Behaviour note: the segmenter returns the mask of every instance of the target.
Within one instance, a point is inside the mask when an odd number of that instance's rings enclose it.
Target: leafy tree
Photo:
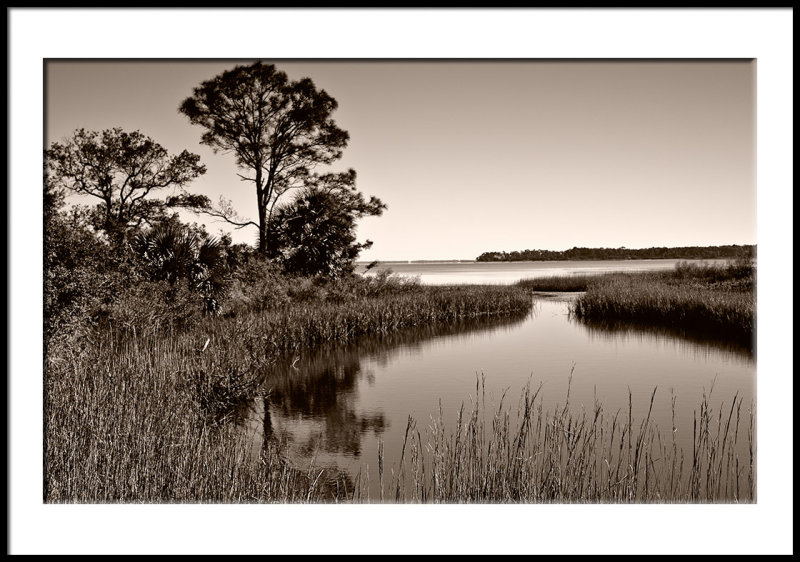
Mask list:
[[[323,90],[318,90],[310,78],[292,81],[273,65],[258,62],[251,65],[238,66],[204,82],[193,90],[193,95],[184,100],[179,109],[191,122],[205,128],[201,142],[214,150],[234,154],[239,168],[245,172],[238,177],[255,185],[258,214],[258,223],[240,218],[224,200],[214,207],[207,197],[181,201],[179,197],[174,202],[224,220],[238,228],[252,225],[259,229],[259,252],[267,254],[270,247],[272,216],[278,202],[287,191],[305,186],[311,180],[317,180],[312,171],[318,164],[329,164],[340,158],[349,138],[348,133],[337,126],[331,116],[337,106],[337,101]]]
[[[149,196],[170,186],[184,186],[207,170],[199,162],[199,156],[185,150],[172,157],[165,148],[138,131],[124,132],[120,127],[99,132],[80,129],[75,131],[71,138],[62,143],[53,143],[45,155],[49,183],[53,189],[62,189],[96,198],[101,201],[95,209],[97,226],[116,240],[129,229],[138,227],[144,222],[149,223],[165,215],[166,202]]]
[[[274,240],[269,255],[283,265],[287,272],[310,276],[319,275],[335,278],[351,274],[355,267],[355,262],[361,250],[371,247],[372,242],[368,240],[360,244],[356,242],[356,220],[366,216],[380,216],[386,207],[379,199],[371,196],[368,200],[354,188],[355,170],[321,176],[312,184],[303,189],[292,202],[281,206],[276,210],[274,221],[275,225]]]

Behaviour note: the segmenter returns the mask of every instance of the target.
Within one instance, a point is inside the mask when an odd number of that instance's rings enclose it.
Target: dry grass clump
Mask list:
[[[736,263],[723,267],[706,265],[678,264],[675,270],[659,273],[618,274],[601,277],[587,286],[585,294],[578,298],[572,306],[572,313],[581,320],[604,323],[629,322],[709,333],[751,346],[755,329],[756,302],[754,268]]]

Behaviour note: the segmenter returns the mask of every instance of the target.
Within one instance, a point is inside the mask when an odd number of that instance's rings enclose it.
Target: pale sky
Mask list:
[[[307,76],[339,102],[334,119],[352,138],[341,160],[327,170],[356,169],[358,190],[381,198],[388,207],[383,216],[364,219],[359,223],[358,240],[372,239],[374,246],[359,257],[364,260],[473,259],[483,252],[534,249],[564,250],[574,246],[638,248],[656,246],[756,244],[755,127],[755,61],[467,61],[332,61],[268,60],[295,79]],[[143,132],[175,154],[185,149],[198,153],[209,171],[186,189],[216,199],[223,194],[243,217],[257,218],[253,185],[239,180],[232,154],[216,154],[198,142],[203,131],[178,112],[178,105],[203,81],[246,61],[54,61],[46,63],[46,143],[65,139],[77,128],[96,130],[116,127]],[[251,228],[232,232],[235,241],[254,243],[258,234]],[[207,222],[210,232],[230,231],[226,224]]]

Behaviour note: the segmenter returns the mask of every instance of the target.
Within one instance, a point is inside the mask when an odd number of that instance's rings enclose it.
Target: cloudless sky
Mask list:
[[[308,76],[340,103],[334,119],[352,137],[342,159],[328,170],[356,169],[358,189],[381,198],[389,207],[382,216],[363,219],[358,228],[359,240],[372,239],[374,246],[360,255],[363,260],[473,259],[485,251],[537,249],[562,250],[577,246],[638,248],[656,246],[747,244],[756,243],[755,130],[755,61],[721,61],[434,61],[316,61],[284,60],[272,61],[292,79]],[[199,143],[202,130],[177,111],[194,87],[243,61],[49,61],[46,65],[46,143],[63,140],[78,128],[98,130],[114,127],[141,131],[175,153],[185,149],[200,154],[208,172],[188,186],[188,191],[229,198],[241,216],[257,219],[253,183],[239,181],[233,155],[213,152]],[[210,232],[231,231],[236,242],[256,242],[255,228],[233,231],[224,223],[207,222]],[[205,223],[204,217],[185,217]]]

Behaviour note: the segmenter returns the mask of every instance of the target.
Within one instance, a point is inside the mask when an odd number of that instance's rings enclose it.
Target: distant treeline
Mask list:
[[[640,259],[731,259],[755,257],[756,251],[756,245],[725,245],[727,246],[687,247],[655,247],[643,249],[613,248],[594,248],[576,247],[563,251],[537,250],[530,250],[507,252],[485,252],[476,258],[477,262],[512,261],[549,261],[572,260],[617,260]]]

